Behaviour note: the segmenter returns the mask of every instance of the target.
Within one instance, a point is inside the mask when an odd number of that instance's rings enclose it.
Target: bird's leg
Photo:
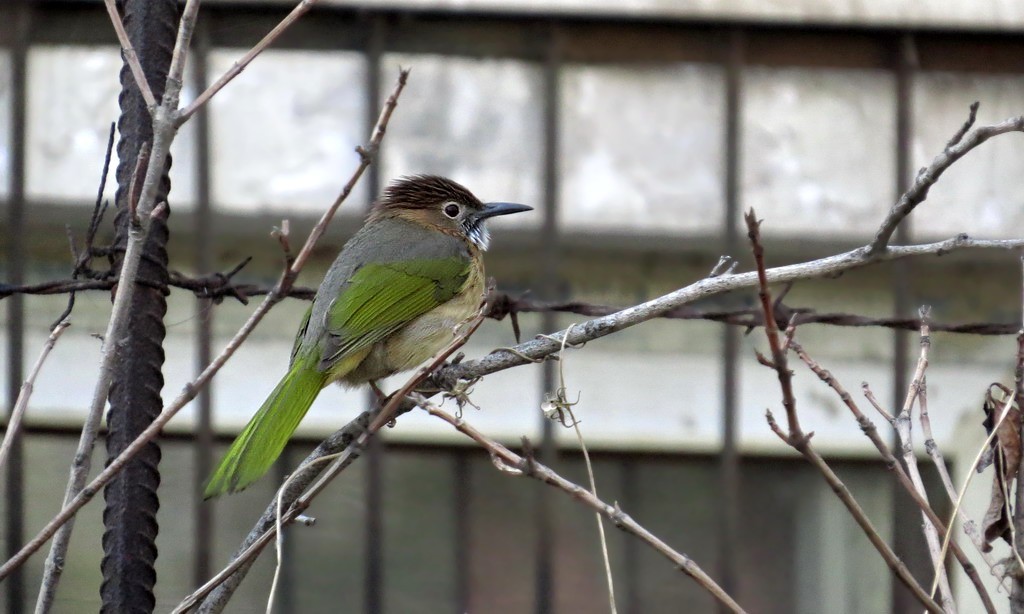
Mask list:
[[[370,380],[368,383],[377,399],[378,405],[379,407],[383,407],[386,403],[389,398],[389,395],[386,395],[380,388],[375,380]]]
[[[368,382],[377,399],[379,408],[384,408],[390,400],[393,394],[389,395],[383,392],[373,379]],[[394,418],[388,422],[387,426],[391,428],[396,425],[396,421]]]

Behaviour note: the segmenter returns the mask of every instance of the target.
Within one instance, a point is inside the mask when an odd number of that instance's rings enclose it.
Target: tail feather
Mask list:
[[[205,498],[240,491],[262,476],[279,456],[300,422],[327,381],[327,375],[315,369],[315,361],[299,359],[294,362],[289,371],[269,396],[239,436],[235,440],[208,482],[204,494]]]

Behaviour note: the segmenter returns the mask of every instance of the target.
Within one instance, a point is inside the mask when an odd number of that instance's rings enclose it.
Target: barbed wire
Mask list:
[[[780,326],[816,324],[843,327],[870,327],[914,331],[919,329],[921,322],[919,318],[893,317],[873,317],[841,312],[819,312],[812,308],[788,306],[782,300],[786,293],[781,293],[775,304],[775,313]],[[172,270],[168,286],[189,291],[199,298],[211,299],[217,304],[229,297],[247,305],[249,298],[265,295],[272,289],[271,285],[233,282],[233,277],[249,262],[248,258],[228,271],[193,277]],[[498,292],[488,317],[499,320],[509,316],[518,335],[518,314],[552,312],[597,317],[620,311],[624,307],[577,301],[542,301],[527,296]],[[118,279],[106,277],[105,273],[86,272],[87,279],[62,279],[23,285],[0,284],[0,300],[15,294],[36,295],[52,295],[91,290],[113,290],[118,283]],[[762,310],[754,306],[731,309],[702,309],[687,306],[668,311],[660,318],[675,320],[704,320],[753,329],[764,325]],[[933,331],[961,334],[989,336],[1013,335],[1020,331],[1020,324],[1011,322],[940,322],[932,320],[930,325]],[[312,300],[317,290],[307,287],[293,287],[286,296],[302,300]],[[141,284],[167,288],[146,280],[139,280]]]

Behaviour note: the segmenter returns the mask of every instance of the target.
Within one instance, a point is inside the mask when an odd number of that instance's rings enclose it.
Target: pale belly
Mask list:
[[[451,300],[418,318],[384,340],[374,345],[364,360],[354,369],[341,379],[344,384],[355,385],[384,378],[396,373],[412,369],[429,359],[453,340],[458,325],[475,314],[482,299],[483,290],[482,275],[479,280],[471,278],[467,283],[464,291]]]

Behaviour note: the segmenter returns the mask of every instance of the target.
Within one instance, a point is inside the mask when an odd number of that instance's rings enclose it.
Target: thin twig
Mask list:
[[[296,256],[291,266],[292,271],[301,270],[310,256],[316,243],[323,234],[340,205],[350,194],[362,173],[369,165],[379,150],[380,145],[391,117],[397,105],[398,99],[404,89],[411,69],[400,69],[397,82],[392,92],[385,101],[372,131],[371,136],[366,147],[357,147],[357,151],[360,155],[361,162],[357,173],[346,183],[334,202],[325,212],[311,232],[310,237]],[[312,4],[312,0],[304,0],[304,3]]]
[[[949,167],[973,149],[994,136],[1013,131],[1024,131],[1024,116],[1016,116],[997,124],[979,127],[964,134],[958,131],[947,147],[926,167],[919,170],[912,185],[899,199],[880,226],[870,246],[870,251],[876,254],[889,248],[888,243],[899,224],[920,204],[927,198],[929,190]],[[973,125],[973,118],[977,110],[976,102],[971,108],[971,117],[967,122]]]
[[[177,121],[179,125],[185,122],[203,106],[218,92],[243,71],[259,54],[276,41],[279,36],[304,14],[316,4],[317,0],[301,0],[291,12],[241,58],[233,64],[231,68],[204,91],[189,105],[178,114]]]
[[[764,258],[764,251],[760,240],[759,229],[760,222],[752,208],[744,216],[757,268],[759,297],[764,315],[765,331],[771,353],[771,365],[776,371],[783,397],[782,401],[786,412],[789,432],[788,437],[792,443],[798,443],[807,439],[801,428],[796,411],[796,405],[792,385],[792,373],[786,365],[785,351],[779,339],[780,335],[774,312],[774,306],[768,287],[768,280]]]
[[[0,567],[0,581],[23,563],[65,524],[70,522],[77,512],[150,441],[158,435],[168,421],[193,399],[234,353],[271,308],[279,302],[292,286],[299,271],[292,266],[283,272],[276,287],[267,296],[223,350],[171,403],[164,407],[160,415],[117,457],[110,462],[99,475],[75,496],[66,502],[59,513],[54,517],[12,557]],[[371,160],[364,156],[353,173],[353,177],[346,186],[346,193],[352,191],[350,187],[364,172]],[[318,237],[323,234],[323,229],[318,226],[310,234],[303,249],[310,250]],[[376,143],[371,139],[371,146],[377,146],[385,131],[383,125],[377,125],[373,132]],[[122,284],[119,288],[118,297],[133,284]],[[396,86],[395,91],[400,92],[404,86],[404,76]],[[110,379],[108,374],[102,396],[101,408]],[[336,210],[345,199],[340,197],[331,207]],[[113,337],[107,336],[107,344],[111,345]],[[100,385],[94,398],[100,398]],[[389,114],[378,121],[387,121]],[[105,357],[113,352],[105,352]]]
[[[497,466],[503,466],[508,469],[502,472],[511,475],[520,475],[532,477],[566,492],[570,496],[613,522],[617,527],[638,538],[671,561],[683,572],[692,578],[721,604],[733,612],[744,612],[741,606],[729,595],[688,556],[673,549],[634,520],[617,506],[609,505],[585,488],[567,480],[532,457],[519,455],[484,435],[466,422],[444,411],[421,395],[413,394],[416,403],[430,414],[446,422],[475,441],[489,453]]]
[[[116,7],[115,0],[103,0],[120,44],[123,56],[129,67],[138,88],[151,114],[157,102],[146,78],[136,53],[127,33]]]
[[[792,385],[792,373],[789,368],[785,350],[779,339],[779,334],[772,308],[773,304],[768,286],[770,279],[765,264],[763,248],[760,240],[759,223],[752,208],[745,216],[749,238],[757,269],[761,302],[765,315],[765,331],[772,353],[772,360],[761,359],[776,371],[783,397],[783,404],[786,410],[789,432],[783,431],[776,421],[770,410],[766,410],[766,419],[771,430],[785,443],[799,452],[819,471],[898,579],[905,584],[919,601],[931,612],[942,613],[942,608],[926,594],[904,564],[880,535],[864,511],[845,485],[810,443],[811,435],[804,433],[800,427]],[[792,331],[788,336],[792,339]]]
[[[862,390],[865,397],[887,422],[895,428],[895,417],[880,405],[867,382],[862,382]]]
[[[918,492],[910,478],[881,436],[873,422],[863,413],[852,397],[832,373],[816,362],[796,340],[790,340],[789,346],[794,352],[821,380],[832,388],[852,413],[860,428],[877,449],[887,470],[891,472],[910,497],[944,537],[947,529],[926,499]],[[995,607],[975,567],[955,540],[952,544],[953,553],[977,591],[987,612],[994,613]]]
[[[968,118],[947,143],[944,151],[948,151],[955,146],[960,143],[963,138],[976,122],[977,114],[980,105],[980,101],[975,101],[970,105]]]
[[[559,387],[555,394],[555,398],[548,401],[551,406],[550,410],[545,409],[546,417],[557,420],[564,426],[567,422],[561,412],[568,414],[568,421],[574,430],[583,455],[591,492],[597,499],[596,481],[588,449],[579,426],[580,422],[576,417],[572,408],[578,402],[569,402],[566,397],[566,387],[564,371],[566,342],[568,335],[562,337],[558,358]],[[615,596],[613,578],[607,541],[603,525],[603,519],[600,512],[595,511],[596,519],[608,590],[609,606],[611,614],[616,614],[617,610]],[[571,332],[573,324],[566,331]]]
[[[934,465],[942,483],[950,504],[955,504],[957,493],[943,455],[935,440],[931,427],[928,409],[927,392],[927,387],[923,386],[918,395],[919,417],[922,428],[922,433],[925,438],[925,448]],[[991,574],[999,579],[1000,584],[1009,591],[1011,586],[1006,585],[1008,578],[1003,574],[999,574],[995,571],[1000,565],[986,549],[984,541],[978,530],[977,523],[961,509],[957,513],[963,531],[969,538],[978,553],[989,568]],[[942,526],[936,518],[931,518],[932,522],[944,532]],[[951,544],[955,555],[959,544],[954,540]]]
[[[1000,426],[1009,413],[1014,404],[1014,395],[1007,395],[1007,399],[998,419],[994,424],[990,433],[979,449],[973,461],[966,469],[965,478],[957,496],[953,509],[947,522],[947,526],[952,525],[960,511],[966,491],[976,472],[975,470],[984,454],[989,448]],[[940,553],[940,565],[945,558],[945,554],[950,546],[951,538],[951,532],[947,532],[942,544],[942,549]],[[935,568],[933,581],[929,594],[934,596],[939,578],[939,570]]]
[[[914,403],[920,391],[924,389],[930,342],[929,324],[930,308],[923,306],[918,313],[922,322],[920,332],[920,354],[913,378],[910,384],[902,407],[895,419],[895,426],[904,465],[917,493],[927,502],[927,493],[922,480],[913,446],[912,435],[912,415]],[[940,557],[940,541],[936,528],[930,521],[926,514],[922,512],[923,518],[923,530],[932,564],[939,574],[937,581],[941,590],[940,599],[946,611],[955,614],[956,608],[945,567],[944,559]]]
[[[108,203],[103,199],[113,151],[116,128],[116,122],[111,122],[108,135],[108,139],[96,198],[92,214],[86,232],[85,239],[82,251],[76,255],[70,229],[68,231],[74,263],[71,280],[73,281],[88,270],[93,256],[93,244]],[[65,310],[58,317],[51,326],[51,330],[55,329],[60,323],[70,317],[75,304],[76,296],[75,291],[71,289]]]
[[[275,523],[276,537],[275,541],[276,561],[275,568],[270,589],[267,600],[266,614],[272,614],[274,600],[280,579],[280,573],[283,566],[283,514],[284,508],[283,501],[285,493],[300,473],[294,473],[288,476],[279,488],[275,496],[276,508]],[[312,462],[318,464],[333,461],[341,454],[335,454],[318,458]],[[299,515],[293,521],[300,522],[302,518],[309,518]],[[313,523],[302,523],[308,526]]]
[[[21,423],[29,401],[34,389],[34,384],[43,364],[53,348],[57,340],[71,323],[66,320],[59,323],[52,331],[45,342],[39,356],[21,387],[18,396],[10,414],[5,434],[0,449],[0,469],[4,466],[10,450],[20,433]]]

